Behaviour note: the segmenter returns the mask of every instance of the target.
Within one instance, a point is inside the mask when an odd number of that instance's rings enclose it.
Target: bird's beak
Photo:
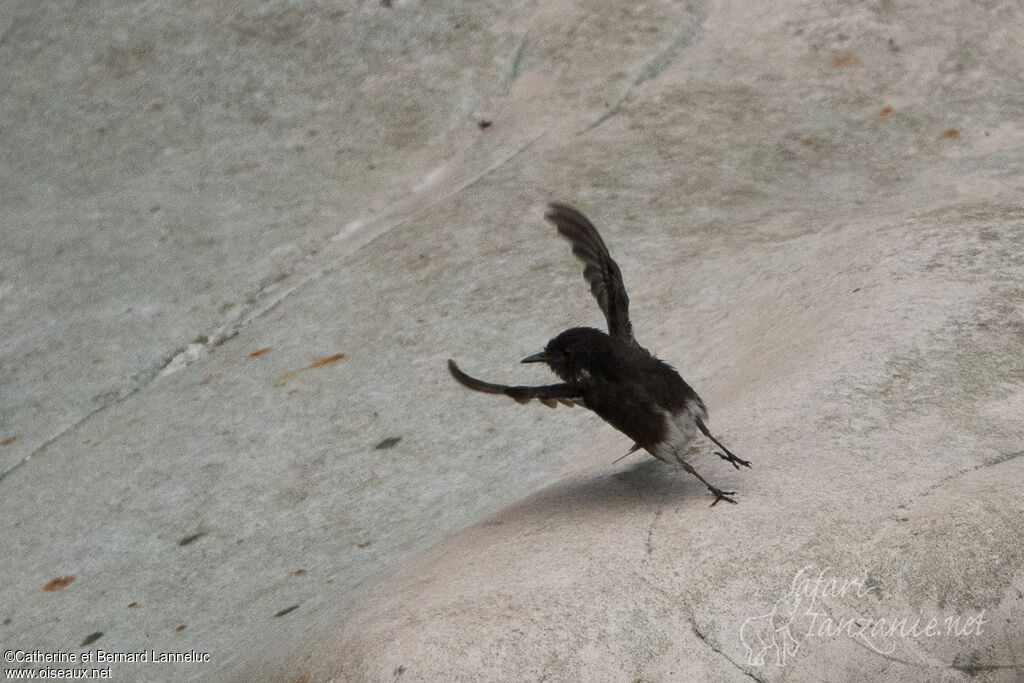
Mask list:
[[[523,359],[521,362],[524,363],[547,362],[548,358],[545,353],[541,352],[541,353],[534,354]]]

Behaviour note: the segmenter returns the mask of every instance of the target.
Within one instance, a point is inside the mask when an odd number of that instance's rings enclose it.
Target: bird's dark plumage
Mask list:
[[[629,301],[618,265],[611,257],[603,240],[591,222],[580,212],[564,204],[551,203],[545,217],[555,225],[559,233],[571,242],[573,254],[584,262],[584,277],[590,285],[593,294],[606,318],[610,337],[626,343],[636,345],[628,315]]]
[[[545,362],[563,382],[539,387],[511,386],[488,383],[466,375],[451,359],[447,362],[454,379],[468,388],[485,393],[506,395],[522,403],[535,399],[549,406],[582,404],[636,442],[631,452],[642,448],[658,459],[679,464],[703,482],[715,496],[712,506],[722,499],[734,504],[733,492],[723,491],[709,484],[683,458],[683,450],[699,430],[725,452],[717,454],[737,468],[751,464],[737,457],[710,434],[706,426],[707,412],[703,401],[672,367],[655,357],[635,341],[628,313],[629,302],[620,270],[593,224],[580,212],[564,204],[552,203],[545,216],[572,245],[572,251],[584,264],[584,276],[607,321],[608,334],[593,328],[579,327],[566,330],[551,340],[542,352],[526,358],[522,362]]]

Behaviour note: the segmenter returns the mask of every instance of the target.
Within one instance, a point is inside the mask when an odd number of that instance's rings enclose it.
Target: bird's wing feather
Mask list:
[[[449,359],[448,368],[452,375],[459,383],[468,388],[479,392],[509,396],[520,403],[526,403],[534,399],[538,400],[549,407],[555,408],[559,403],[570,406],[582,405],[582,397],[579,391],[566,383],[532,387],[528,386],[509,386],[490,383],[474,378],[462,372],[455,362]]]
[[[564,204],[551,203],[545,217],[555,225],[559,233],[571,242],[573,254],[584,263],[584,276],[606,319],[610,336],[622,341],[635,344],[628,312],[629,301],[618,265],[611,257],[603,240],[591,222],[579,211]]]

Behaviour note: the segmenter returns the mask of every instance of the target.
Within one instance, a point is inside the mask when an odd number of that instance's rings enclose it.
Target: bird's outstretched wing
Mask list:
[[[459,369],[454,361],[449,359],[448,368],[454,378],[465,387],[473,390],[491,394],[506,395],[521,403],[526,403],[534,399],[538,400],[549,407],[554,408],[560,403],[564,405],[582,405],[582,398],[578,390],[565,383],[533,387],[525,386],[509,386],[490,383],[479,380],[467,375]]]
[[[610,336],[627,343],[636,344],[628,314],[629,301],[618,265],[611,257],[603,240],[591,222],[579,211],[564,204],[551,203],[545,217],[555,225],[559,233],[571,242],[573,252],[584,264],[584,276],[606,319]]]

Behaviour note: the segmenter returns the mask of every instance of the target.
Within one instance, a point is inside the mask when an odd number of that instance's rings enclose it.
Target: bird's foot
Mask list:
[[[723,500],[732,504],[737,504],[737,502],[728,496],[736,495],[736,491],[723,491],[713,486],[708,485],[708,488],[711,493],[715,495],[715,500],[711,503],[710,507],[714,507],[719,501]]]
[[[750,469],[751,465],[750,461],[742,459],[737,456],[730,451],[724,453],[716,451],[715,454],[733,465],[736,469],[739,469],[741,465]]]

